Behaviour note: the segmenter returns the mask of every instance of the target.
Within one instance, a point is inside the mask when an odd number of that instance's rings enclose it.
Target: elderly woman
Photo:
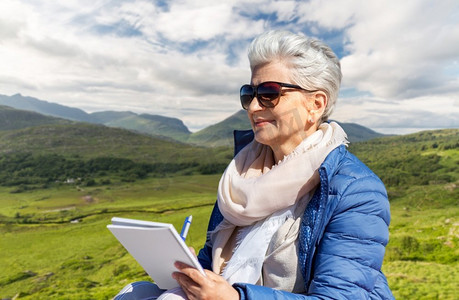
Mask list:
[[[271,31],[261,35],[252,42],[248,53],[252,75],[250,84],[243,85],[240,91],[241,105],[247,112],[253,132],[236,138],[236,149],[241,149],[224,172],[218,187],[218,200],[210,219],[207,242],[197,257],[208,275],[203,277],[195,268],[176,262],[177,272],[172,275],[181,286],[181,294],[189,299],[390,299],[393,297],[381,268],[386,245],[388,241],[389,204],[384,186],[377,176],[346,149],[346,134],[337,123],[327,121],[337,99],[341,78],[340,63],[331,49],[319,41],[284,31]]]

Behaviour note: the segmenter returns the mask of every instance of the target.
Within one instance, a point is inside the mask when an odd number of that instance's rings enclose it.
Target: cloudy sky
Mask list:
[[[240,109],[238,97],[239,87],[251,79],[246,54],[248,43],[257,35],[269,29],[285,29],[321,39],[331,46],[340,58],[344,75],[339,99],[332,118],[344,122],[355,122],[383,133],[405,133],[434,128],[459,128],[459,0],[387,0],[383,1],[357,0],[298,1],[246,0],[35,0],[0,0],[0,94],[7,95],[20,94],[83,109],[88,112],[111,110],[156,114],[180,118],[193,131],[223,120]]]

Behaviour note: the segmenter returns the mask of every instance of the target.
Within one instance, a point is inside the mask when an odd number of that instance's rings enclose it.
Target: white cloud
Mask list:
[[[176,50],[153,46],[141,38],[93,35],[89,32],[83,32],[77,27],[69,26],[70,17],[63,22],[52,18],[40,21],[33,7],[20,8],[28,14],[26,30],[22,36],[18,37],[0,52],[5,64],[9,62],[9,74],[20,82],[25,80],[33,83],[34,88],[31,94],[49,99],[50,91],[61,91],[59,98],[55,97],[55,101],[75,103],[75,96],[81,97],[84,92],[80,105],[87,107],[84,99],[93,99],[97,102],[107,104],[103,99],[129,99],[130,106],[140,107],[146,102],[134,94],[151,93],[150,97],[158,100],[172,96],[179,99],[191,96],[198,98],[208,94],[237,92],[239,81],[248,77],[248,72],[240,67],[232,67],[225,64],[226,54],[211,49],[193,54],[186,55]],[[110,18],[103,15],[110,14],[105,7],[102,12],[95,14],[94,18],[107,25],[116,21],[116,17]],[[138,13],[148,14],[153,8],[147,9],[147,5],[141,5],[144,9]],[[117,12],[129,10],[125,6],[113,8]],[[142,19],[146,16],[139,16],[138,26],[142,27]],[[212,7],[204,14],[211,14]],[[62,94],[65,89],[70,95]],[[40,33],[34,34],[34,30]],[[165,101],[164,106],[169,105]]]
[[[398,1],[360,1],[356,0],[340,1],[320,1],[314,0],[301,7],[302,21],[313,21],[327,29],[343,29],[346,40],[345,50],[349,52],[341,61],[344,76],[343,85],[347,87],[354,87],[362,91],[368,91],[378,97],[406,99],[421,96],[433,88],[438,93],[452,84],[456,84],[459,76],[459,69],[457,65],[459,58],[459,4],[456,0],[436,1],[420,1],[416,0]],[[456,64],[455,70],[449,69],[451,64]]]
[[[343,122],[348,122],[361,124],[381,133],[389,133],[402,134],[424,130],[442,128],[459,128],[459,121],[458,117],[459,105],[459,93],[449,94],[426,96],[402,100],[398,99],[390,100],[368,96],[343,98],[339,99],[339,103],[331,118]]]
[[[344,77],[343,88],[371,93],[365,105],[354,105],[358,99],[347,96],[339,101],[335,115],[346,121],[360,122],[371,127],[389,124],[396,127],[405,124],[432,123],[432,127],[449,126],[446,121],[459,112],[457,102],[459,98],[459,5],[455,0],[435,1],[368,1],[346,0],[313,1],[227,0],[171,0],[160,6],[155,1],[141,0],[130,1],[114,0],[93,1],[85,0],[51,1],[1,0],[0,8],[0,95],[20,93],[46,100],[84,109],[90,112],[101,110],[129,110],[181,118],[193,130],[215,123],[240,109],[237,94],[240,85],[247,82],[250,76],[246,54],[248,40],[267,29],[280,28],[298,31],[305,29],[336,44],[345,51],[342,61]],[[420,121],[416,123],[409,115],[410,109]],[[372,117],[358,119],[362,114]]]
[[[155,21],[157,30],[170,40],[181,42],[185,42],[199,40],[210,40],[221,34],[227,33],[228,26],[231,22],[232,14],[231,5],[216,1],[208,6],[203,6],[198,2],[175,3],[171,5],[169,11],[161,13]]]

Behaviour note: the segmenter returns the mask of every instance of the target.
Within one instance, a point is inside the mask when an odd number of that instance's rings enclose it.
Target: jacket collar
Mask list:
[[[332,151],[331,151],[322,164],[320,168],[326,172],[328,181],[330,181],[334,174],[336,169],[337,169],[340,161],[342,161],[343,156],[345,155],[347,151],[345,145],[340,145]]]

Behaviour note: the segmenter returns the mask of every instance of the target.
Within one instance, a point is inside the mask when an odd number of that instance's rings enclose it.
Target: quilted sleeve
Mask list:
[[[386,191],[382,182],[374,174],[353,179],[352,175],[336,176],[332,185],[338,187],[337,190],[330,189],[329,200],[336,203],[319,244],[314,261],[312,279],[307,295],[313,295],[323,299],[369,299],[378,279],[382,275],[380,271],[389,235],[388,227],[390,220],[390,211]]]
[[[246,284],[234,284],[242,299],[371,299],[380,297],[373,294],[376,283],[382,277],[380,272],[386,245],[388,241],[388,227],[390,219],[389,205],[384,185],[375,175],[356,178],[348,175],[342,176],[338,175],[332,180],[336,180],[332,186],[339,187],[335,190],[331,189],[330,201],[335,202],[332,206],[325,230],[317,246],[316,252],[313,262],[312,279],[306,295],[294,294],[254,285]],[[387,299],[392,299],[390,292],[384,291],[382,298]]]

